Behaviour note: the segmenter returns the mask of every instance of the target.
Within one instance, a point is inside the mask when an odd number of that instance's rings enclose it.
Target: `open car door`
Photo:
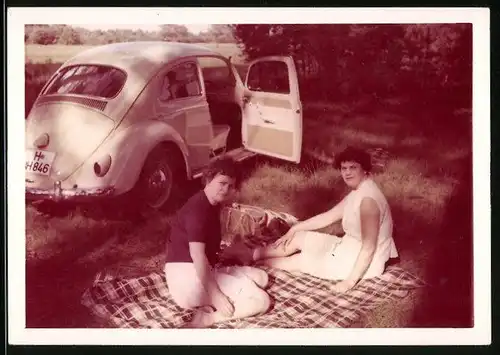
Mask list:
[[[302,145],[302,109],[299,92],[298,78],[294,62],[292,57],[272,56],[258,59],[250,63],[245,83],[243,114],[242,136],[245,149],[260,154],[298,163],[300,162]]]

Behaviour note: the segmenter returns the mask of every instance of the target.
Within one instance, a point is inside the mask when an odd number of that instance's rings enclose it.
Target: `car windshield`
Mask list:
[[[111,98],[117,95],[125,83],[126,75],[123,71],[109,66],[89,65],[78,65],[65,68],[60,71],[44,93],[44,95],[61,94],[70,94],[90,96],[105,98]]]

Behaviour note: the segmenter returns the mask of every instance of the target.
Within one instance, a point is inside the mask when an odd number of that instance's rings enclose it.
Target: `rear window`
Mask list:
[[[43,95],[60,94],[69,94],[91,96],[103,98],[111,98],[117,95],[122,88],[126,80],[126,74],[122,71],[113,67],[94,65],[79,65],[66,68],[60,71],[57,76],[48,87]]]

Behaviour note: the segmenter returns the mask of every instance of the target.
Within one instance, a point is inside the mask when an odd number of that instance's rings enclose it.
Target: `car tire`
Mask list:
[[[158,146],[150,152],[144,163],[140,174],[132,191],[132,206],[142,215],[157,211],[163,210],[169,207],[174,207],[180,198],[183,183],[186,179],[185,169],[183,165],[182,158],[178,152],[170,147]]]

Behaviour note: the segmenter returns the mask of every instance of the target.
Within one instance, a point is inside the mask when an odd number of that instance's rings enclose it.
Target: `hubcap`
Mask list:
[[[148,204],[153,208],[157,208],[161,207],[168,198],[170,194],[171,187],[171,183],[169,180],[167,171],[162,167],[158,167],[150,176],[147,182],[147,190]]]

